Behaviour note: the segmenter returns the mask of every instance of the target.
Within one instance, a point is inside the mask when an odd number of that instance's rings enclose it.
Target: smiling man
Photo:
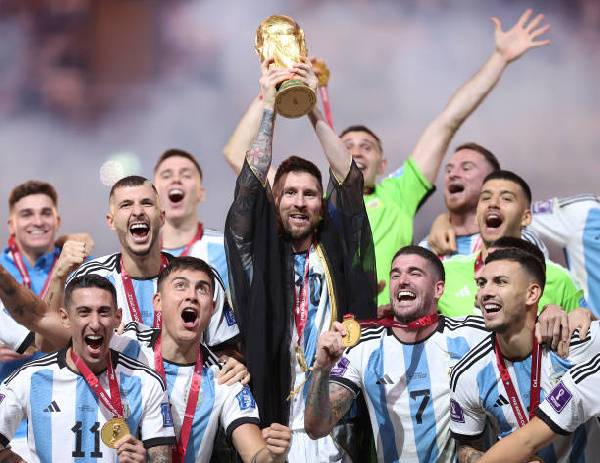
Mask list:
[[[563,358],[536,343],[534,336],[534,328],[537,318],[538,304],[545,285],[545,270],[542,262],[535,256],[519,249],[499,249],[489,254],[477,279],[478,291],[478,304],[483,310],[485,325],[492,333],[470,351],[453,369],[451,379],[451,434],[459,442],[458,459],[461,463],[478,461],[483,455],[486,424],[491,419],[493,429],[502,438],[523,426],[531,419],[539,403],[548,395],[564,373],[574,366],[595,356],[600,348],[597,323],[592,324],[587,337],[581,341],[578,334],[573,337],[568,358]],[[598,420],[591,418],[586,424],[579,427],[572,436],[559,438],[550,446],[540,451],[541,461],[596,461],[600,446],[600,426]]]
[[[438,316],[437,303],[444,290],[444,269],[438,258],[431,252],[419,246],[408,246],[399,250],[393,258],[390,274],[390,296],[394,319],[364,326],[357,344],[345,349],[341,339],[346,330],[338,323],[319,338],[311,385],[308,394],[305,415],[306,430],[313,439],[326,435],[349,408],[352,400],[362,392],[366,400],[374,435],[378,461],[388,463],[398,462],[423,463],[453,462],[455,453],[449,426],[449,377],[451,369],[466,352],[487,334],[481,318],[472,316],[454,320]]]
[[[361,317],[373,318],[375,314],[375,271],[372,239],[362,197],[362,176],[340,139],[329,126],[317,107],[308,115],[329,164],[331,176],[325,200],[320,170],[310,161],[294,156],[284,161],[276,172],[272,189],[267,177],[271,164],[275,117],[274,105],[277,85],[288,78],[301,80],[315,90],[318,81],[307,59],[289,69],[269,68],[273,60],[263,62],[260,82],[263,96],[261,126],[247,155],[237,183],[234,200],[227,217],[225,235],[233,304],[243,337],[253,390],[265,424],[272,422],[288,423],[293,432],[289,462],[322,461],[339,461],[344,454],[329,437],[313,442],[304,433],[304,397],[309,384],[318,335],[351,311]]]
[[[503,237],[520,238],[523,227],[531,223],[531,191],[527,183],[519,176],[509,171],[500,170],[492,173],[486,177],[479,196],[476,215],[476,219],[481,237],[481,250],[465,256],[455,256],[443,262],[446,272],[446,290],[439,302],[439,311],[449,317],[481,313],[475,304],[476,285],[475,278],[489,252],[490,244]],[[580,306],[586,306],[582,288],[573,276],[563,267],[546,258],[546,289],[540,300],[540,310],[547,304],[556,304],[568,311]]]
[[[159,375],[142,364],[109,349],[110,340],[121,320],[121,312],[118,308],[114,287],[104,278],[92,275],[72,279],[65,292],[65,308],[61,310],[62,325],[69,333],[72,341],[68,348],[27,364],[4,382],[0,388],[0,456],[22,462],[7,447],[16,427],[23,418],[28,418],[28,442],[33,461],[70,461],[77,457],[102,462],[144,462],[147,454],[149,462],[171,462],[171,445],[175,443],[173,427],[165,384]],[[141,436],[142,442],[132,435]]]

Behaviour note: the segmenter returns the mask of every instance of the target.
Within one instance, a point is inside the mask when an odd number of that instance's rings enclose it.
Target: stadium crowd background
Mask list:
[[[600,166],[600,3],[594,0],[481,1],[419,0],[340,0],[240,1],[190,0],[148,2],[144,0],[1,0],[0,11],[0,195],[6,199],[12,186],[30,179],[44,180],[57,187],[63,232],[91,231],[96,243],[95,256],[115,251],[119,243],[104,223],[109,187],[100,181],[114,170],[151,177],[155,160],[166,148],[179,147],[193,153],[202,165],[208,194],[200,214],[206,225],[221,230],[232,199],[235,177],[220,152],[252,98],[258,93],[259,60],[253,49],[255,29],[269,14],[289,14],[304,28],[309,53],[324,59],[331,71],[329,92],[336,131],[352,123],[366,123],[382,138],[390,172],[407,158],[423,129],[442,108],[451,93],[473,74],[490,53],[493,15],[509,28],[527,6],[546,14],[552,45],[535,50],[506,73],[500,86],[461,128],[450,148],[471,139],[493,150],[505,168],[519,173],[531,184],[535,200],[597,191]],[[308,121],[278,119],[275,139],[274,164],[294,153],[309,158],[325,171],[326,165]],[[415,220],[415,241],[426,234],[434,217],[443,209],[440,175],[437,193],[426,203]],[[8,231],[1,227],[0,242],[7,242]]]

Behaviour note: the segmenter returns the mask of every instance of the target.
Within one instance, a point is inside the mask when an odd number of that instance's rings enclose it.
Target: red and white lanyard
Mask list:
[[[23,285],[29,289],[31,289],[31,280],[21,253],[16,241],[14,234],[9,237],[8,244],[16,266],[20,274],[23,281]],[[53,269],[58,259],[58,252],[55,251],[54,255],[54,259],[49,270],[47,278],[41,291],[39,294],[40,298],[44,298],[48,290],[49,285]]]
[[[309,259],[310,249],[306,253],[306,260],[304,276],[301,289],[295,288],[295,294],[294,311],[297,334],[298,334],[298,345],[300,345],[303,332],[305,328],[308,316],[308,304],[309,298],[308,294],[309,290],[308,278],[309,274]]]
[[[192,379],[190,390],[187,401],[185,413],[179,437],[176,446],[173,450],[172,459],[174,463],[181,463],[185,460],[185,456],[188,444],[198,399],[202,378],[203,358],[201,345],[199,349]],[[166,376],[164,367],[164,363],[162,355],[161,335],[160,332],[155,344],[154,351],[155,369],[161,375],[166,385]]]
[[[439,318],[438,312],[433,314],[430,314],[408,323],[401,323],[390,318],[374,319],[356,320],[361,327],[370,326],[374,326],[395,327],[409,329],[416,329],[432,325],[438,322]],[[344,315],[344,319],[351,317],[353,318],[353,315],[350,314]]]
[[[110,397],[106,392],[100,383],[97,377],[89,368],[81,358],[75,354],[71,347],[70,352],[71,358],[81,373],[87,383],[96,394],[104,406],[112,413],[114,417],[125,419],[118,383],[112,363],[110,353],[108,354],[107,369],[110,392]]]
[[[190,249],[192,245],[201,239],[203,235],[203,224],[199,222],[197,232],[195,236],[189,241],[180,255],[180,257],[186,256],[189,252]]]
[[[127,303],[129,307],[132,318],[135,321],[143,324],[143,320],[141,314],[134,289],[132,279],[124,267],[122,255],[121,257],[120,264],[122,281],[124,290],[126,294]],[[162,312],[155,312],[154,317],[153,328],[162,328]],[[163,255],[161,255],[161,266],[159,274],[161,273],[168,264],[167,258]]]
[[[495,340],[495,351],[497,363],[503,385],[505,389],[514,414],[520,427],[524,426],[534,415],[534,410],[538,407],[540,400],[540,379],[542,350],[534,337],[533,344],[531,375],[530,397],[529,418],[525,413],[522,405],[514,386],[508,370],[505,364],[504,358],[501,352],[497,338]]]

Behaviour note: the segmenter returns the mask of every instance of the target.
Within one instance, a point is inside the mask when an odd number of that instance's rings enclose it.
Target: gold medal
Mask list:
[[[540,457],[537,455],[535,455],[529,458],[530,463],[532,461],[536,461],[544,463],[544,460]]]
[[[115,443],[119,440],[125,436],[130,433],[130,431],[124,419],[115,417],[110,420],[106,422],[103,426],[101,430],[101,437],[106,446],[111,448],[115,448]]]
[[[302,371],[304,372],[308,371],[308,366],[303,352],[300,346],[296,346],[296,357],[299,365]]]
[[[353,315],[347,314],[349,315],[345,315],[342,324],[347,334],[342,337],[343,345],[346,347],[351,347],[357,344],[360,339],[361,333],[361,328],[359,323],[355,320]]]

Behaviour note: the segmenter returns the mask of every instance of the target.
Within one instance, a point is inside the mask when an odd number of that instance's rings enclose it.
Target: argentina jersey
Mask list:
[[[94,259],[85,263],[68,277],[67,284],[74,277],[90,274],[98,275],[106,278],[115,286],[117,294],[117,303],[118,307],[122,308],[122,320],[125,324],[135,320],[132,313],[128,299],[127,293],[123,284],[120,261],[121,259],[121,253],[116,253]],[[154,320],[154,309],[152,303],[153,297],[156,291],[156,286],[157,276],[150,278],[131,278],[138,307],[144,324],[149,326],[153,326]],[[162,254],[169,259],[171,256],[167,254]]]
[[[592,289],[600,288],[600,197],[593,194],[586,194],[571,197],[555,198],[545,201],[539,201],[532,204],[532,227],[542,238],[550,241],[564,248],[565,254],[569,269],[578,278],[582,285],[590,308],[596,316],[600,316],[600,292]]]
[[[488,419],[501,439],[519,428],[518,422],[510,402],[511,398],[502,382],[494,350],[495,336],[491,334],[469,352],[454,369],[451,379],[452,396],[451,429],[453,437],[466,442],[481,435]],[[598,324],[594,323],[585,339],[580,341],[578,331],[572,336],[569,356],[563,359],[552,351],[543,348],[540,375],[540,400],[544,399],[562,377],[572,366],[589,359],[600,350],[600,340],[598,334]],[[600,427],[597,420],[591,420],[588,424],[577,429],[572,436],[558,439],[538,453],[545,462],[596,461],[596,458],[588,459],[592,454],[597,455],[600,450]],[[526,359],[518,361],[505,360],[513,384],[524,411],[528,416],[530,400],[532,358],[530,354]]]
[[[360,391],[364,393],[375,437],[378,462],[387,463],[400,462],[429,463],[454,461],[454,443],[450,436],[450,394],[449,381],[451,369],[468,350],[488,334],[481,317],[472,316],[452,319],[441,316],[437,328],[426,340],[413,344],[404,344],[394,334],[392,328],[380,327],[362,328],[359,344],[345,350],[344,355],[331,371],[330,382],[338,384],[350,390],[356,396]]]
[[[0,444],[7,446],[16,427],[23,418],[28,418],[28,442],[32,461],[57,462],[76,461],[117,462],[116,450],[107,447],[100,438],[101,427],[112,418],[112,413],[101,404],[95,394],[82,376],[72,371],[67,365],[65,355],[67,350],[62,350],[29,363],[9,377],[0,388]],[[174,441],[173,424],[164,383],[156,373],[138,362],[113,351],[111,357],[118,380],[122,403],[128,428],[148,447],[159,445],[172,445]],[[106,370],[97,377],[105,390],[110,390]]]
[[[308,309],[305,326],[301,338],[299,338],[295,320],[291,327],[292,331],[290,349],[292,380],[291,391],[299,388],[297,393],[290,400],[290,422],[289,427],[293,430],[304,430],[304,408],[311,378],[308,371],[303,372],[297,360],[296,347],[300,344],[309,368],[314,361],[318,337],[331,328],[331,308],[326,274],[320,258],[315,248],[311,246],[309,253],[308,291]],[[304,281],[306,265],[306,253],[294,254],[294,280],[297,293],[300,294]]]
[[[600,401],[598,397],[598,383],[600,379],[600,354],[596,354],[589,360],[574,367],[565,374],[560,381],[536,410],[535,414],[541,419],[556,433],[566,435],[576,430],[581,424],[590,420],[596,421],[600,413]]]
[[[216,375],[220,368],[217,357],[203,346],[203,365],[201,385],[184,463],[201,463],[210,461],[215,437],[219,426],[223,426],[229,439],[237,427],[246,423],[259,424],[259,417],[256,404],[249,389],[238,382],[230,386],[217,384]],[[164,361],[164,366],[168,392],[176,434],[179,439],[194,371],[194,364],[184,365]],[[141,362],[149,364],[151,368],[155,369],[154,347],[159,331],[136,323],[129,323],[125,328],[122,335],[113,337],[110,348],[118,348],[128,355],[133,355]]]

